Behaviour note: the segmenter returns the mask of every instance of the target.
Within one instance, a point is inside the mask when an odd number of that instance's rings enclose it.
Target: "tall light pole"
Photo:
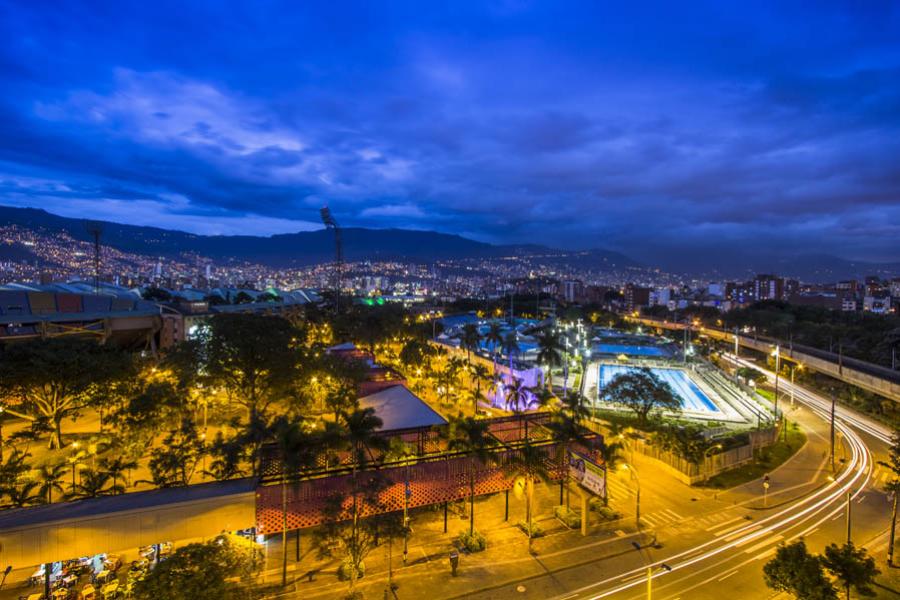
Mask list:
[[[795,393],[794,387],[795,377],[795,370],[802,370],[803,367],[801,363],[796,364],[791,366],[791,386],[790,393],[791,407],[793,410],[795,405],[794,401]]]
[[[776,426],[779,418],[778,407],[779,377],[780,375],[780,346],[776,345],[775,349],[772,355],[775,357],[775,378],[774,401],[774,411]]]
[[[704,451],[704,465],[705,475],[704,480],[708,482],[709,478],[709,472],[708,459],[711,451],[722,449],[722,443],[717,443]]]
[[[831,393],[830,429],[830,456],[832,472],[833,474],[835,471],[835,452],[834,454],[835,446],[835,409],[836,399],[833,387]]]
[[[652,600],[652,577],[655,572],[663,572],[661,571],[669,572],[673,569],[666,564],[661,562],[654,570],[654,565],[648,564],[641,551],[645,549],[647,546],[642,546],[636,542],[632,542],[632,546],[638,551],[642,558],[642,559],[646,566],[647,580],[647,600]]]
[[[637,472],[633,465],[629,463],[623,463],[621,469],[629,471],[632,479],[635,481],[637,489],[636,490],[636,526],[640,528],[640,483]]]

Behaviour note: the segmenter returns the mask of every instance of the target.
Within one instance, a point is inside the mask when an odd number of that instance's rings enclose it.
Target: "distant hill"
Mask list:
[[[152,256],[173,257],[188,253],[194,253],[217,260],[237,259],[277,267],[304,266],[328,262],[334,258],[334,240],[332,231],[323,230],[269,236],[206,236],[158,228],[103,222],[102,244],[128,252]],[[429,231],[389,229],[342,228],[344,257],[346,261],[391,260],[426,262],[453,259],[473,259],[509,256],[535,256],[542,260],[577,263],[579,268],[602,270],[617,268],[640,268],[639,264],[622,254],[599,249],[581,252],[571,252],[538,245],[494,245],[476,241],[460,236]],[[0,225],[12,224],[49,234],[64,232],[76,239],[88,241],[90,237],[83,220],[62,217],[39,209],[0,206]]]

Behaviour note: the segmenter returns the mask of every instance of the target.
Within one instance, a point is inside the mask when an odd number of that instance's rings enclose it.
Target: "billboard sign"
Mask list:
[[[605,480],[604,478],[605,468],[599,465],[589,458],[577,452],[569,452],[569,473],[572,478],[588,491],[603,498],[605,489]]]

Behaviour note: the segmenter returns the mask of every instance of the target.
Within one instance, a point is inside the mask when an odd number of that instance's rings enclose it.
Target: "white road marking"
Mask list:
[[[748,525],[747,521],[742,523],[739,523],[728,527],[720,531],[714,532],[714,535],[718,537],[725,535],[735,530],[739,529]]]
[[[711,531],[735,522],[745,518],[741,516],[739,516],[734,518],[715,525],[708,528],[704,531]]]
[[[749,534],[757,530],[761,529],[762,525],[756,524],[744,530],[724,538],[726,542],[731,542]]]
[[[758,551],[767,545],[780,541],[783,537],[782,535],[778,535],[769,538],[745,550],[745,553],[750,554]]]

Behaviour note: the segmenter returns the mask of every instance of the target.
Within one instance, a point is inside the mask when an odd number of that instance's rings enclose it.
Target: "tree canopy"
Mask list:
[[[62,448],[62,421],[67,418],[76,418],[82,409],[102,401],[114,382],[126,379],[132,373],[133,361],[131,354],[87,339],[62,337],[29,341],[6,346],[0,357],[0,389],[17,404],[17,409],[35,419],[46,419],[53,426],[49,442],[51,448]]]
[[[240,600],[253,598],[251,587],[253,575],[258,571],[262,563],[261,557],[255,548],[243,547],[224,535],[209,542],[190,544],[178,549],[168,558],[160,563],[135,585],[134,598],[138,600],[156,600],[164,598],[168,600]]]
[[[818,557],[809,553],[803,540],[799,540],[789,545],[780,544],[775,555],[763,568],[765,580],[768,587],[775,590],[789,593],[800,599],[807,600],[837,600],[836,590],[825,574],[822,564]]]
[[[270,404],[296,394],[300,364],[301,352],[296,346],[297,332],[291,323],[282,317],[251,314],[218,315],[210,321],[205,348],[205,359],[204,370],[211,382],[226,389],[233,400],[247,408],[248,413],[265,412]]]
[[[669,385],[648,369],[634,369],[616,376],[602,391],[604,399],[611,403],[621,405],[633,411],[641,424],[645,424],[653,410],[667,410],[673,412],[679,412],[682,404]]]

